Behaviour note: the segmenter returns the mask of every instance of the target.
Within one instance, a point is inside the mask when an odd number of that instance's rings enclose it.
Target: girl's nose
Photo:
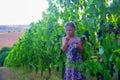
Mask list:
[[[70,30],[68,33],[70,34]]]

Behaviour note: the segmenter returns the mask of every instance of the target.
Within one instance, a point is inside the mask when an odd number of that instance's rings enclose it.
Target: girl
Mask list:
[[[62,51],[65,51],[66,53],[67,60],[66,63],[66,68],[64,78],[64,80],[83,80],[83,78],[81,74],[76,67],[75,69],[75,66],[77,67],[76,62],[81,62],[82,60],[81,54],[83,51],[83,47],[82,42],[80,38],[75,36],[75,34],[74,34],[76,30],[76,27],[74,23],[72,22],[67,22],[64,27],[66,34],[66,35],[67,36],[63,37],[62,46]],[[70,65],[73,65],[71,64],[75,65],[74,67]]]

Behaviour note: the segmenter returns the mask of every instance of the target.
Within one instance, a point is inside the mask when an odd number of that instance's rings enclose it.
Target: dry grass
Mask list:
[[[10,33],[6,32],[0,32],[0,49],[3,47],[12,47],[13,45],[18,39],[20,37],[25,33],[23,32],[8,32]]]
[[[22,68],[6,68],[5,67],[1,68],[0,67],[0,72],[1,70],[2,69],[3,75],[2,77],[5,78],[3,80],[62,80],[61,77],[61,72],[52,71],[52,74],[50,78],[48,79],[48,73],[49,72],[45,71],[42,77],[40,71],[39,71],[37,75],[35,72],[36,71],[30,71],[29,69],[29,71]],[[113,78],[111,79],[114,80],[118,80],[117,77],[117,73],[115,73]],[[94,76],[94,79],[92,76],[86,79],[87,80],[97,80]]]
[[[60,73],[58,72],[53,72],[52,70],[52,74],[50,78],[48,79],[48,73],[46,72],[44,72],[43,76],[39,76],[41,75],[40,71],[37,75],[35,72],[36,71],[27,71],[23,69],[17,68],[12,69],[14,68],[4,68],[4,67],[0,69],[1,71],[2,69],[2,74],[4,75],[0,76],[1,77],[3,78],[1,79],[0,77],[0,80],[63,80],[60,78]]]

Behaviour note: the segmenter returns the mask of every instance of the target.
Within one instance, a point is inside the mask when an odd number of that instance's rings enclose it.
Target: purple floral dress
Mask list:
[[[66,67],[65,71],[64,80],[84,80],[80,72],[80,71],[77,70],[77,68],[75,68],[75,65],[78,66],[74,63],[77,62],[81,62],[82,60],[82,58],[79,52],[78,51],[74,53],[76,54],[73,54],[74,44],[77,44],[79,40],[79,38],[75,37],[77,38],[73,38],[75,39],[69,43],[68,44],[68,49],[66,51],[66,56],[67,58],[66,63]],[[72,63],[74,66],[74,67],[70,66],[68,65]]]

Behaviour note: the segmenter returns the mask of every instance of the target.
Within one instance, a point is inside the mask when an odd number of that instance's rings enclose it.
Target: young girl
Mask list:
[[[81,74],[77,68],[74,68],[77,67],[76,62],[81,62],[82,60],[81,53],[83,52],[83,48],[81,39],[78,37],[76,37],[74,33],[75,33],[76,29],[76,27],[74,23],[72,22],[67,22],[64,27],[66,34],[66,35],[67,36],[63,37],[62,46],[62,51],[65,51],[66,53],[67,60],[66,63],[66,68],[64,78],[64,80],[84,80]],[[75,65],[74,67],[72,66],[69,65],[74,64]]]

